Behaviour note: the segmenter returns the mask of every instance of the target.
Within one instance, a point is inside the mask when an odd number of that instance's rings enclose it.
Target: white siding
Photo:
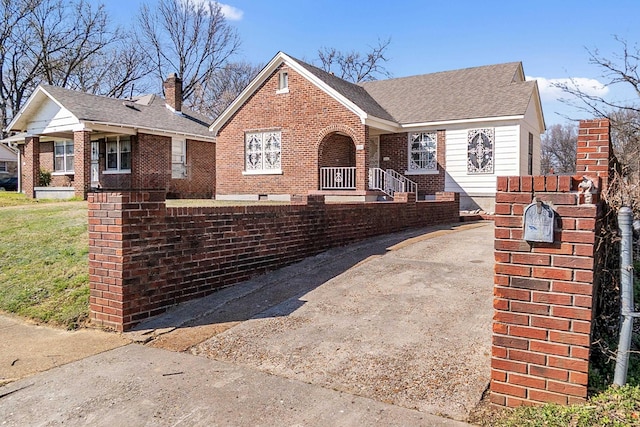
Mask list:
[[[541,131],[542,125],[539,120],[536,106],[532,99],[529,104],[522,123],[521,146],[523,154],[521,161],[521,165],[522,175],[527,174],[528,164],[528,147],[529,133],[533,134],[533,166],[532,175],[540,175],[541,143]]]
[[[37,111],[32,118],[28,120],[27,127],[28,134],[42,134],[65,131],[71,131],[80,121],[68,110],[60,106],[51,99],[46,99],[39,107]]]
[[[520,174],[520,143],[520,122],[511,122],[507,124],[493,123],[484,123],[479,126],[450,128],[446,129],[446,168],[445,191],[452,191],[474,195],[495,195],[496,176],[511,176]],[[495,128],[494,161],[494,174],[468,174],[467,169],[467,136],[468,130],[478,128]]]

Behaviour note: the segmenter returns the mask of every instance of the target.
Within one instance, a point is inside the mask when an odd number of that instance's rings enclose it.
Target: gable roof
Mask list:
[[[534,92],[536,83],[532,81],[524,81],[521,62],[508,63],[455,70],[422,75],[361,83],[362,87],[401,124],[420,123],[524,115]]]
[[[537,107],[542,130],[544,125],[536,81],[525,81],[522,64],[517,62],[469,68],[408,77],[366,82],[355,84],[337,77],[319,68],[279,52],[220,116],[215,120],[210,129],[216,133],[282,63],[292,68],[360,117],[361,122],[390,131],[398,131],[402,128],[432,123],[471,120],[517,118],[523,118],[532,99]]]
[[[347,81],[329,73],[319,68],[299,60],[292,58],[296,60],[299,64],[307,70],[347,99],[351,100],[355,104],[368,114],[386,120],[394,121],[394,117],[378,103],[364,87]]]
[[[93,125],[100,125],[124,127],[155,132],[173,133],[181,135],[213,139],[207,127],[212,122],[209,118],[186,109],[179,113],[175,113],[166,107],[164,99],[154,95],[148,95],[130,100],[126,100],[100,96],[49,85],[39,85],[25,105],[7,127],[8,131],[26,131],[30,119],[37,111],[42,102],[48,98],[71,113],[79,122],[85,124],[89,128]]]
[[[18,158],[18,152],[14,149],[8,146],[3,143],[0,143],[0,161],[4,161],[17,162]]]

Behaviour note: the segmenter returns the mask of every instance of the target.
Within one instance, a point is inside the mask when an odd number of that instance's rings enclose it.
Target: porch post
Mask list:
[[[90,173],[91,131],[84,130],[74,132],[74,184],[75,197],[85,199],[90,185]]]
[[[22,157],[20,161],[24,160],[25,165],[23,169],[24,179],[22,183],[22,187],[25,195],[31,198],[35,198],[35,192],[34,188],[39,185],[40,157],[40,142],[38,136],[26,136],[24,147],[21,151]]]
[[[368,126],[363,126],[363,138],[359,141],[353,141],[356,145],[356,189],[366,191],[369,189],[368,175],[369,163],[368,153],[369,151],[369,137],[368,139],[369,131]]]

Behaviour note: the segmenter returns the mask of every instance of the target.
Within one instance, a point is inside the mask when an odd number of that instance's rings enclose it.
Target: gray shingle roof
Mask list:
[[[212,120],[204,116],[183,108],[182,114],[177,114],[166,108],[164,99],[156,96],[141,97],[145,102],[138,103],[126,100],[94,95],[49,85],[42,85],[42,88],[52,96],[80,120],[94,122],[152,129],[183,134],[201,135],[211,138],[212,134],[207,130]]]
[[[518,61],[504,64],[492,65],[385,80],[366,82],[360,84],[398,123],[403,124],[520,115],[524,115],[532,95],[535,83],[531,81],[520,81],[518,75],[521,65]]]
[[[337,77],[319,68],[294,58],[292,58],[302,66],[336,91],[355,104],[368,114],[378,118],[394,121],[393,116],[381,106],[363,87]]]

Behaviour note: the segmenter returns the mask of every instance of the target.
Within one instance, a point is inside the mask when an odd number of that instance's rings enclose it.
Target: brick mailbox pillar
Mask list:
[[[491,371],[491,402],[507,406],[552,402],[562,404],[578,403],[586,399],[593,313],[594,271],[598,255],[596,251],[602,207],[599,202],[599,193],[607,180],[609,169],[609,122],[605,120],[581,121],[578,142],[578,176],[543,176],[499,177],[497,183],[495,233],[494,314]],[[556,215],[553,243],[524,241],[523,215],[526,208],[535,198],[549,206]],[[583,184],[583,175],[587,175],[594,186]],[[586,195],[584,188],[590,188],[592,195]]]

